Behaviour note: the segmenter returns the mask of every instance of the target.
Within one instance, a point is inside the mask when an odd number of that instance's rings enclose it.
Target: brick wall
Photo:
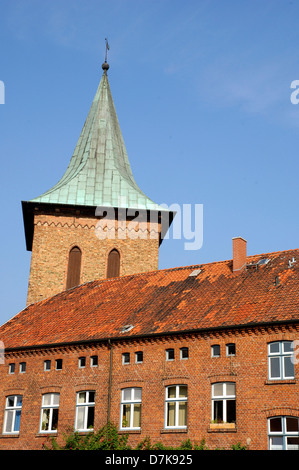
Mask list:
[[[129,432],[129,441],[133,446],[149,435],[153,443],[159,441],[171,445],[177,445],[188,438],[199,443],[204,438],[209,448],[228,448],[239,441],[244,445],[249,444],[249,449],[267,449],[267,417],[284,415],[299,416],[298,395],[299,389],[298,382],[299,366],[295,363],[295,380],[268,381],[267,344],[272,341],[295,340],[298,336],[296,328],[259,328],[212,332],[206,333],[112,342],[112,376],[110,420],[120,427],[121,389],[140,386],[142,394],[141,430]],[[60,394],[58,430],[58,440],[62,439],[62,433],[75,426],[76,393],[83,390],[96,390],[94,428],[99,429],[107,420],[110,360],[110,350],[106,341],[97,344],[29,350],[16,353],[6,352],[5,365],[0,365],[0,449],[40,449],[48,436],[39,432],[42,394],[56,392]],[[217,382],[232,382],[236,384],[236,423],[233,429],[211,429],[211,386]],[[188,386],[187,411],[187,430],[167,430],[164,425],[165,409],[165,386],[183,384]],[[6,395],[21,394],[23,398],[20,432],[15,438],[2,435]],[[236,354],[229,357],[225,354],[227,343],[235,343]],[[165,350],[169,348],[174,348],[175,358],[171,361],[165,361]],[[211,347],[214,343],[220,345],[220,357],[211,357]],[[189,359],[180,359],[181,347],[188,347]],[[62,370],[54,370],[54,363],[57,358],[63,358]],[[122,355],[125,351],[130,353],[130,364],[122,364]],[[78,366],[78,359],[81,355],[86,357],[86,366],[82,370]],[[136,351],[143,351],[143,363],[135,363]],[[91,355],[98,355],[98,367],[90,367]],[[19,373],[17,365],[25,360],[27,366],[25,373]],[[17,364],[15,374],[7,373],[10,362]],[[45,359],[51,360],[51,371],[44,371]]]
[[[120,275],[125,275],[150,271],[158,269],[159,232],[161,227],[157,224],[142,223],[135,227],[133,222],[127,221],[128,234],[124,238],[124,232],[116,226],[115,238],[111,239],[111,221],[103,223],[102,240],[99,230],[99,220],[93,217],[63,213],[44,213],[36,212],[34,219],[34,233],[27,301],[28,305],[37,301],[51,296],[66,289],[67,268],[69,252],[72,247],[77,246],[82,250],[81,278],[80,284],[97,279],[106,278],[107,262],[108,255],[112,248],[117,248],[120,253]]]

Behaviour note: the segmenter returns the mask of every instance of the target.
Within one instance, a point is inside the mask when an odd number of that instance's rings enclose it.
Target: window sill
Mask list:
[[[265,385],[271,385],[288,384],[296,384],[296,380],[294,379],[268,379],[265,381]]]
[[[208,428],[208,432],[236,432],[236,424],[234,423],[210,423],[209,427]]]
[[[126,433],[133,434],[141,434],[141,429],[121,429],[117,432],[120,434],[128,434]]]
[[[0,435],[0,438],[19,438],[19,433],[10,433],[12,434],[6,433],[8,434],[4,434]]]
[[[163,428],[160,432],[161,434],[170,433],[187,433],[188,431],[187,427],[185,428]]]

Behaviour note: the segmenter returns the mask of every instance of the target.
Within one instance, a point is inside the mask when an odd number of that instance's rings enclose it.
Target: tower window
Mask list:
[[[76,286],[80,284],[81,261],[81,251],[79,247],[75,246],[70,250],[69,255],[68,268],[67,279],[67,283],[66,288],[69,289]]]
[[[112,249],[109,254],[108,256],[107,273],[107,278],[118,277],[120,273],[120,255],[117,249]]]

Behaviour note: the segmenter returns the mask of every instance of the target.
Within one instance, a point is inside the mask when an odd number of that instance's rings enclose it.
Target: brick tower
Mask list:
[[[160,245],[173,217],[173,213],[153,202],[140,190],[133,177],[112,97],[107,74],[109,66],[105,59],[102,77],[80,136],[65,174],[54,187],[38,197],[22,203],[27,251],[32,250],[27,305],[65,290],[95,279],[119,276],[158,269],[158,253]]]

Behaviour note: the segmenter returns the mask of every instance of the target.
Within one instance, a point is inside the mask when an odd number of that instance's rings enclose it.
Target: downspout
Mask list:
[[[113,356],[113,347],[111,342],[109,338],[108,341],[108,346],[110,350],[110,358],[109,375],[108,394],[108,402],[107,421],[107,425],[110,421],[110,417],[111,403],[111,397],[112,379],[112,374]]]

